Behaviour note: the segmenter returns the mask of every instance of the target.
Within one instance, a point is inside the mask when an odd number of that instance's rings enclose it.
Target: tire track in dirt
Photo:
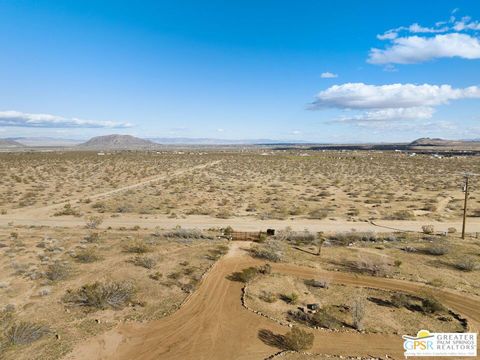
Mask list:
[[[162,319],[144,324],[131,323],[123,324],[112,330],[78,345],[66,360],[94,359],[111,360],[115,359],[124,360],[139,359],[143,360],[170,359],[186,360],[209,359],[263,359],[279,351],[266,345],[257,338],[258,330],[265,329],[284,334],[288,329],[268,319],[257,315],[241,306],[241,294],[242,284],[226,280],[228,275],[245,267],[263,263],[238,251],[239,244],[233,244],[233,251],[218,262],[204,279],[197,290],[175,313]],[[396,358],[403,358],[402,338],[396,335],[350,333],[312,330],[315,334],[315,341],[311,352],[335,355],[372,356],[383,356],[387,354]],[[399,280],[361,276],[344,273],[335,273],[286,264],[273,264],[274,271],[305,278],[328,275],[332,282],[413,293],[418,293],[426,289],[424,285]],[[447,306],[460,313],[478,326],[480,320],[480,299],[449,291],[436,289],[436,296]]]

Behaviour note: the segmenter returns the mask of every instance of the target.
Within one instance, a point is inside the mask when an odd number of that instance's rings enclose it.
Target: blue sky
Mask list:
[[[328,142],[404,141],[424,136],[455,138],[480,138],[480,3],[476,1],[424,1],[207,1],[101,1],[46,1],[0,0],[0,137],[25,136],[45,136],[80,138],[112,133],[126,133],[143,137],[205,137],[235,139],[293,139]]]

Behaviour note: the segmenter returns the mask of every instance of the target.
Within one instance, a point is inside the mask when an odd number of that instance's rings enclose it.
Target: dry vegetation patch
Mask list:
[[[338,329],[346,331],[363,330],[368,332],[391,333],[396,334],[413,333],[420,328],[427,328],[440,332],[448,332],[465,331],[464,324],[457,315],[449,311],[430,294],[414,296],[402,293],[333,284],[324,287],[324,279],[317,280],[323,286],[311,286],[318,284],[288,276],[277,274],[273,274],[269,276],[258,277],[251,281],[247,289],[246,297],[249,307],[277,319],[316,328]],[[284,301],[266,301],[265,293],[271,294]]]
[[[57,359],[70,350],[76,342],[106,330],[125,320],[151,320],[160,318],[176,310],[179,305],[198,285],[202,275],[228,248],[223,240],[215,240],[211,233],[191,239],[166,237],[139,230],[134,232],[114,230],[91,231],[87,229],[37,228],[26,228],[0,229],[0,243],[6,245],[0,248],[0,272],[4,275],[0,281],[0,310],[4,314],[0,338],[3,353],[1,359]],[[144,245],[149,249],[144,253]]]

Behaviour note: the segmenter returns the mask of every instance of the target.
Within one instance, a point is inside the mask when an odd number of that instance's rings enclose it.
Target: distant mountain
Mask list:
[[[236,140],[228,139],[206,138],[166,138],[157,137],[148,139],[158,144],[169,145],[259,145],[263,144],[267,145],[276,144],[297,144],[306,143],[305,141],[297,140],[291,140],[287,141],[267,139],[242,139]]]
[[[0,149],[24,148],[24,145],[14,140],[8,139],[0,139]]]
[[[420,139],[415,140],[409,144],[409,145],[413,147],[418,146],[456,146],[461,145],[465,143],[465,141],[457,140],[449,140],[438,138],[418,138]]]
[[[83,142],[81,140],[67,139],[60,138],[44,137],[17,137],[13,138],[9,138],[9,140],[13,140],[18,142],[26,146],[31,147],[65,147],[74,146]]]
[[[154,148],[158,145],[151,141],[139,138],[129,135],[120,135],[114,134],[112,135],[100,136],[94,137],[84,143],[78,145],[77,147],[82,148],[88,149],[103,150],[118,150],[139,149],[143,149]]]

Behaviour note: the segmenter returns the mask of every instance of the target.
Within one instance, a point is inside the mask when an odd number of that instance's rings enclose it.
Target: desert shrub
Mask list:
[[[439,256],[447,254],[449,251],[449,249],[447,247],[439,245],[433,245],[422,249],[421,251],[426,254],[435,256]]]
[[[430,298],[426,298],[422,299],[422,309],[425,313],[429,313],[432,314],[441,312],[445,311],[445,308],[439,301],[432,297],[428,297]]]
[[[468,272],[473,271],[478,267],[477,261],[474,259],[470,257],[466,257],[454,263],[454,267],[459,270]]]
[[[141,254],[146,253],[151,251],[151,248],[145,243],[141,241],[134,241],[127,244],[125,244],[123,248],[125,252]]]
[[[225,227],[227,228],[222,229],[223,235],[228,236],[230,236],[234,231],[232,227],[230,226]]]
[[[329,236],[328,241],[334,245],[341,246],[346,246],[353,243],[360,241],[369,242],[375,242],[379,240],[378,235],[373,232],[363,232],[352,231],[348,232],[340,232]]]
[[[309,212],[308,216],[310,219],[314,219],[321,220],[327,218],[329,214],[328,210],[324,209],[316,209],[310,212]]]
[[[394,266],[396,267],[400,267],[402,265],[402,261],[398,259],[397,258],[394,262]]]
[[[383,259],[375,259],[368,257],[361,257],[355,262],[351,263],[352,268],[357,271],[361,273],[366,273],[372,276],[384,276],[388,274],[388,269],[387,265]]]
[[[283,249],[281,243],[278,241],[273,240],[269,240],[262,244],[256,245],[251,248],[251,252],[253,256],[259,258],[268,260],[274,262],[280,262],[283,258]]]
[[[127,305],[132,299],[135,293],[135,289],[132,283],[125,281],[114,281],[105,283],[97,282],[85,285],[76,291],[69,290],[63,298],[64,302],[69,303],[73,305],[95,309],[105,309],[109,308],[116,309],[120,309]]]
[[[293,292],[289,294],[281,294],[280,297],[282,300],[289,304],[293,305],[297,303],[299,298],[299,295]]]
[[[49,333],[50,331],[48,327],[42,324],[24,321],[18,322],[13,322],[6,327],[1,338],[2,347],[17,345],[27,345],[32,343],[38,340]]]
[[[363,322],[365,315],[365,302],[363,298],[359,296],[357,296],[352,302],[352,304],[350,308],[352,317],[352,321],[354,328],[358,330],[362,330],[363,328]]]
[[[147,269],[151,269],[155,267],[157,263],[155,259],[151,257],[145,256],[135,256],[134,258],[130,260],[135,266],[138,266],[143,267]]]
[[[314,338],[314,334],[301,329],[297,327],[293,327],[288,333],[284,335],[284,342],[286,350],[298,351],[302,351],[310,349],[313,345]]]
[[[239,272],[234,272],[234,273],[230,275],[229,279],[235,281],[243,282],[246,283],[254,279],[258,274],[258,269],[254,267],[248,267],[250,268],[246,268]]]
[[[258,240],[254,240],[254,241],[259,243],[263,243],[267,240],[267,236],[266,233],[261,232],[260,234],[259,232]]]
[[[297,232],[291,231],[283,235],[287,241],[292,242],[299,245],[302,244],[311,244],[316,240],[317,236],[313,233],[307,230],[303,230],[305,231],[301,231]]]
[[[207,259],[214,261],[218,260],[220,257],[224,255],[228,252],[229,248],[227,245],[219,245],[214,249],[210,249],[208,254],[206,256]]]
[[[170,231],[163,233],[164,238],[181,239],[211,239],[214,237],[204,234],[201,230],[197,229],[184,229],[180,227],[178,227]]]
[[[80,216],[80,212],[72,207],[70,203],[66,203],[62,209],[54,213],[54,216],[65,216],[69,215],[76,216]]]
[[[277,301],[278,297],[273,293],[272,292],[262,291],[262,292],[259,296],[260,299],[268,303],[273,303]]]
[[[319,309],[316,313],[312,314],[306,313],[302,311],[291,311],[288,313],[288,317],[293,320],[308,326],[315,327],[321,327],[331,329],[336,329],[341,328],[342,324],[337,318],[328,313],[327,309]]]
[[[100,213],[104,213],[106,210],[106,204],[103,202],[97,202],[91,205],[92,208],[97,210]]]
[[[443,280],[444,279],[439,278],[435,278],[428,282],[428,286],[429,285],[436,287],[443,287],[445,284]]]
[[[422,232],[425,234],[433,234],[434,232],[434,226],[432,225],[423,225],[422,228]]]
[[[410,220],[415,218],[415,216],[413,212],[408,210],[398,210],[400,211],[395,211],[395,212],[389,215],[385,216],[385,219],[390,220]]]
[[[157,271],[157,272],[154,273],[149,275],[150,278],[154,280],[160,280],[163,276],[163,274]]]
[[[304,281],[305,285],[317,288],[328,288],[329,286],[329,284],[327,280],[318,280],[310,279]]]
[[[97,232],[91,232],[85,236],[84,239],[89,243],[98,243],[100,240],[100,234]]]
[[[267,275],[271,274],[272,269],[270,264],[266,263],[268,264],[261,265],[263,266],[258,267],[258,272],[263,275]]]
[[[410,298],[408,295],[401,293],[396,293],[391,296],[391,302],[395,307],[400,308],[406,308],[410,306]]]
[[[81,263],[91,263],[99,260],[100,258],[96,253],[93,248],[89,248],[79,251],[75,256],[75,260]]]
[[[62,280],[66,279],[70,276],[72,269],[70,264],[65,262],[57,261],[55,261],[55,262],[49,265],[46,270],[45,275],[49,280],[54,281]]]
[[[453,234],[457,232],[457,229],[454,227],[449,227],[447,231],[449,234]]]
[[[103,219],[101,216],[89,215],[91,216],[87,216],[85,222],[86,220],[85,227],[89,229],[95,229],[99,226],[100,226],[103,221]]]

